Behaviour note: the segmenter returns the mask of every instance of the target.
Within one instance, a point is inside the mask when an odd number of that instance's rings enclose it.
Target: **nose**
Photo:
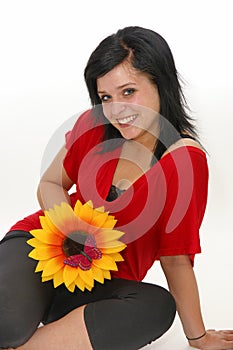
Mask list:
[[[124,111],[126,107],[124,103],[122,102],[111,102],[110,107],[110,109],[112,117],[119,116],[123,111],[124,113]]]

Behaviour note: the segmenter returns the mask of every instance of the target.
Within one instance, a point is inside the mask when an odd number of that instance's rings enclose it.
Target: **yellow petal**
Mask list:
[[[103,270],[99,268],[92,264],[91,271],[92,269],[93,276],[95,280],[101,283],[104,283],[104,277]]]
[[[86,290],[87,288],[90,292],[91,291],[93,287],[88,285],[87,283],[85,286]]]
[[[44,267],[42,276],[44,277],[46,276],[53,275],[57,272],[64,267],[64,257],[62,256],[58,256],[51,259],[49,259]]]
[[[78,223],[77,217],[74,213],[72,208],[71,207],[68,203],[63,202],[60,206],[56,205],[55,204],[54,209],[50,209],[46,212],[48,216],[52,222],[62,233],[66,235],[71,232],[76,230],[77,228],[77,221]]]
[[[99,230],[99,232],[95,234],[95,238],[97,243],[97,246],[101,248],[102,247],[102,243],[113,241],[117,240],[124,235],[124,232],[118,230],[108,229],[101,229],[103,230]]]
[[[112,228],[116,225],[117,221],[114,216],[109,215],[108,218],[108,220],[101,226],[104,228]]]
[[[111,274],[109,270],[103,270],[103,274],[105,279],[107,279],[111,280]]]
[[[66,286],[67,287],[71,285],[76,279],[79,273],[79,269],[75,267],[72,267],[66,264],[63,270],[63,276],[64,282]]]
[[[37,265],[35,271],[36,272],[44,271],[43,270],[44,268],[48,261],[49,260],[40,260]]]
[[[59,270],[54,276],[53,279],[53,283],[55,288],[62,284],[64,282],[63,275],[63,269]]]
[[[63,255],[63,251],[62,251],[61,247],[55,246],[48,246],[44,247],[39,247],[32,250],[28,255],[30,257],[36,260],[46,260],[52,258],[56,256]]]
[[[120,253],[111,253],[113,254],[109,254],[114,260],[115,261],[117,262],[124,261],[124,259]]]
[[[53,232],[50,232],[42,230],[38,229],[40,230],[33,230],[29,232],[36,238],[43,243],[48,244],[56,245],[60,245],[61,246],[65,237],[64,235],[62,239],[60,236]]]
[[[75,282],[74,282],[72,283],[68,286],[67,285],[67,289],[71,292],[74,292],[76,284],[75,286]]]
[[[77,231],[82,231],[87,233],[92,234],[96,231],[96,227],[91,225],[87,222],[77,217]]]
[[[93,286],[90,286],[82,280],[80,276],[78,276],[75,282],[77,287],[81,290],[84,291],[86,287],[90,292],[92,290]]]
[[[44,217],[40,217],[42,228],[47,232],[52,232],[58,235],[62,238],[64,238],[64,234],[60,231],[59,230],[53,223],[50,219],[47,211],[44,212]],[[44,218],[46,219],[43,219]]]
[[[123,250],[127,247],[126,246],[124,243],[121,242],[120,241],[118,246],[113,246],[102,248],[101,246],[100,251],[101,249],[102,253],[106,254],[110,254],[122,251]]]
[[[85,289],[85,283],[80,276],[80,275],[76,278],[75,282],[76,286],[81,290],[84,291]]]
[[[111,257],[112,256],[106,255],[102,255],[101,259],[97,260],[93,260],[92,264],[102,269],[107,270],[112,270],[116,271],[118,270],[117,266],[115,262]]]
[[[83,221],[84,221],[90,224],[92,220],[93,214],[93,207],[91,206],[90,205],[91,202],[90,201],[86,203],[85,203],[80,210],[79,214],[79,218]]]
[[[105,209],[104,206],[100,206],[102,207],[95,208],[95,212],[104,212]]]
[[[82,207],[82,204],[80,200],[77,200],[77,201],[74,207],[74,212],[79,218],[79,214]]]
[[[93,275],[91,269],[86,271],[84,271],[81,269],[79,269],[79,274],[83,281],[91,287],[95,286],[94,285],[94,280]]]
[[[98,227],[102,227],[108,218],[108,213],[106,212],[102,212],[104,213],[97,213],[97,215],[94,215],[91,221],[91,224]]]
[[[110,241],[103,241],[100,246],[97,246],[101,249],[102,248],[117,248],[121,249],[119,251],[125,248],[125,244],[123,242],[116,240],[112,240]]]
[[[87,205],[92,208],[93,208],[93,204],[92,200],[88,200],[84,205],[86,204]]]
[[[42,282],[46,282],[53,279],[53,276],[45,276],[47,277],[42,277]]]
[[[44,243],[35,238],[30,238],[32,239],[27,240],[27,243],[31,246],[35,248],[38,247],[44,247],[48,246]]]

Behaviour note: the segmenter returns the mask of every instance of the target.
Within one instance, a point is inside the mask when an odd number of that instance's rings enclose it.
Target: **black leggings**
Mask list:
[[[139,349],[163,335],[172,325],[176,312],[174,300],[169,292],[162,287],[151,284],[120,279],[113,279],[102,284],[96,282],[95,286],[91,292],[87,291],[83,292],[76,288],[74,293],[69,292],[63,285],[55,289],[51,281],[41,283],[41,273],[34,272],[37,262],[27,256],[32,248],[25,242],[32,235],[23,231],[12,231],[1,241],[0,248],[0,348],[18,347],[26,342],[33,334],[41,322],[47,324],[61,318],[74,309],[82,305],[86,305],[84,313],[85,321],[92,346],[94,350],[132,350]]]

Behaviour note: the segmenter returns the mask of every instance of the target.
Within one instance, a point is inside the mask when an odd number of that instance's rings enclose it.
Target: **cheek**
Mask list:
[[[160,111],[160,100],[158,97],[155,101],[154,108],[155,111],[159,113]]]
[[[113,118],[112,109],[110,106],[110,104],[105,104],[101,107],[103,108],[103,113],[108,122],[116,127],[117,127],[117,123],[114,117]]]
[[[111,112],[110,107],[106,104],[103,104],[102,106],[104,115],[111,123]]]
[[[153,102],[154,100],[153,104],[153,108],[156,112],[160,112],[160,97],[158,93],[158,91],[151,99]]]

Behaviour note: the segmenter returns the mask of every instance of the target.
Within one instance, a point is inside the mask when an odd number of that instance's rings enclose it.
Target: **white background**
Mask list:
[[[200,131],[202,141],[209,154],[210,179],[209,198],[206,214],[201,231],[203,254],[197,256],[195,268],[200,286],[200,291],[204,316],[207,326],[213,328],[233,328],[233,284],[232,280],[233,262],[232,214],[233,180],[232,154],[233,138],[232,134],[233,118],[233,79],[232,20],[231,1],[180,0],[140,1],[67,1],[0,0],[0,159],[1,163],[0,182],[0,236],[4,234],[17,220],[37,210],[36,189],[40,177],[41,163],[45,149],[52,135],[66,120],[88,108],[90,104],[83,78],[83,70],[90,54],[102,39],[120,28],[130,25],[140,25],[157,31],[166,39],[173,52],[177,68],[186,82],[185,93]],[[178,319],[170,331],[160,340],[147,348],[165,350],[173,348],[182,350],[187,348]],[[148,273],[147,280],[166,285],[159,266],[156,264]]]

